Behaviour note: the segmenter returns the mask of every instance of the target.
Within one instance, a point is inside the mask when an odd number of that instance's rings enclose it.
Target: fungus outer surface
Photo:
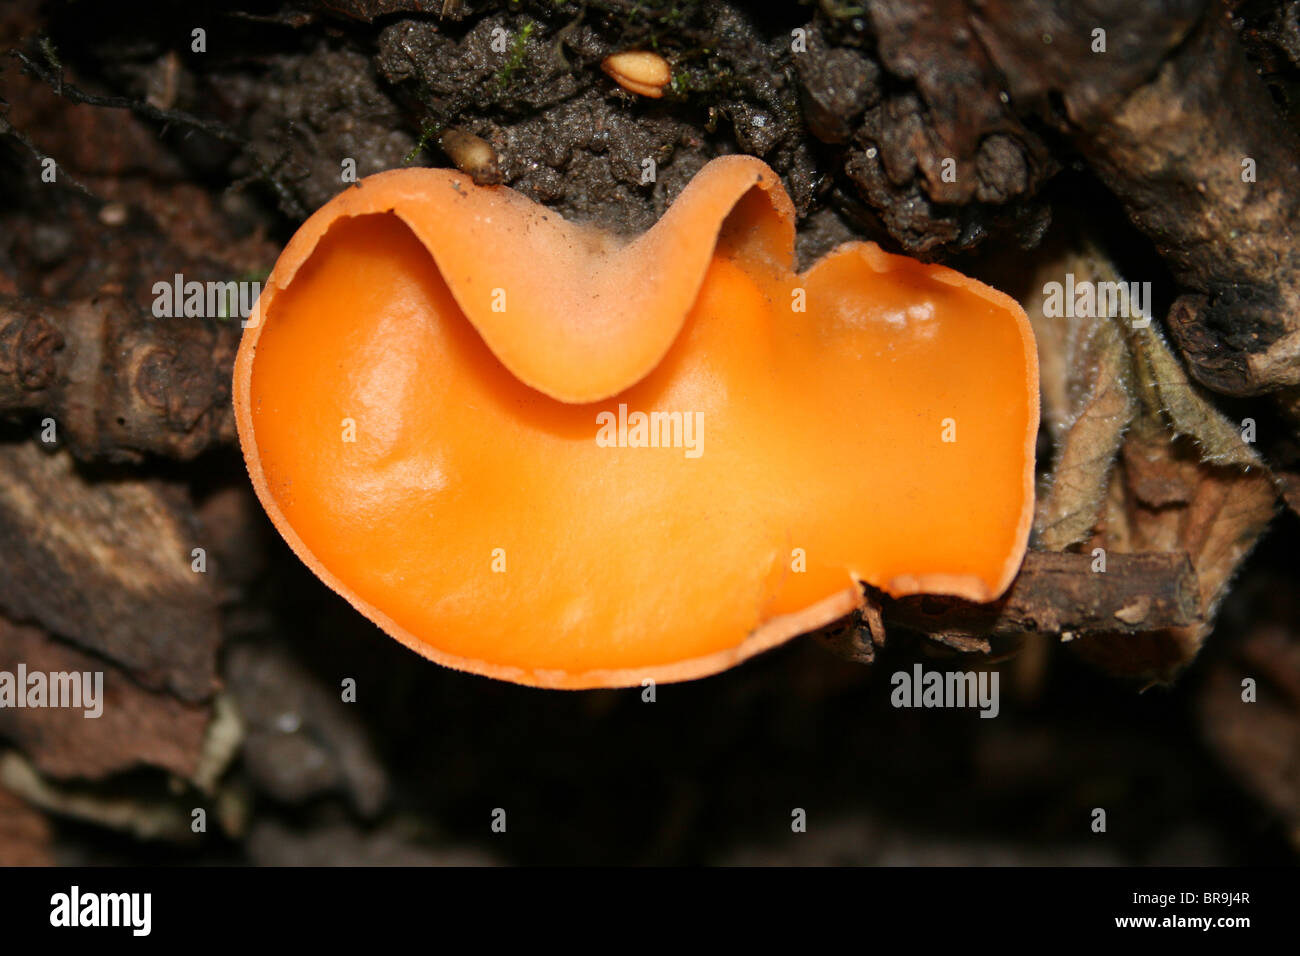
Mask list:
[[[860,580],[894,595],[937,592],[985,602],[1004,592],[1023,559],[1033,507],[1033,451],[1038,421],[1037,362],[1028,319],[1011,298],[949,269],[885,253],[872,243],[846,243],[800,275],[793,273],[793,209],[775,174],[756,158],[728,157],[708,163],[651,231],[629,241],[569,221],[503,187],[480,187],[453,170],[409,169],[370,176],[310,216],[283,252],[248,323],[237,358],[233,391],[241,443],[255,490],[277,529],[316,574],[398,641],[443,665],[545,688],[623,686],[704,676],[844,615],[860,604]]]

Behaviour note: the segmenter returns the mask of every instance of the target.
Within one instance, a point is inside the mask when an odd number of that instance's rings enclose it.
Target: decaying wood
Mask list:
[[[1192,624],[1198,617],[1196,577],[1185,553],[1110,554],[1105,557],[1105,572],[1094,570],[1098,560],[1090,554],[1056,553],[1031,551],[1008,591],[997,602],[978,604],[953,598],[925,596],[882,599],[885,627],[900,626],[934,636],[954,638],[982,638],[1033,633],[1056,635],[1066,639],[1104,633],[1130,634]]]
[[[1300,146],[1232,31],[1224,6],[1215,0],[1136,5],[1119,0],[1084,5],[1058,0],[1027,4],[1000,0],[983,5],[975,24],[1006,78],[1012,100],[1039,108],[1069,134],[1093,168],[1123,202],[1132,220],[1154,240],[1184,292],[1169,315],[1169,326],[1197,379],[1217,391],[1243,396],[1300,385],[1300,251],[1292,238],[1300,227]],[[1105,30],[1105,51],[1095,49],[1097,29]]]
[[[230,382],[240,329],[238,321],[213,321],[191,318],[159,319],[118,298],[104,297],[59,305],[40,300],[0,296],[0,413],[53,419],[57,441],[70,447],[77,458],[140,461],[146,453],[187,460],[214,446],[233,442],[235,433],[230,398]]]
[[[45,816],[7,788],[0,786],[0,867],[29,866],[49,866],[55,863],[54,853],[51,847],[52,827]]]
[[[967,0],[879,0],[863,7],[876,38],[874,58],[850,45],[823,49],[811,43],[809,55],[796,57],[810,126],[820,139],[845,143],[843,174],[889,230],[889,238],[914,255],[923,256],[975,246],[996,231],[1027,247],[1036,244],[1050,221],[1050,210],[1035,195],[1059,169],[1058,161],[1041,136],[1029,128],[1006,97],[996,65],[964,24],[971,16]],[[839,130],[815,120],[817,104],[837,106]],[[845,110],[842,98],[851,90],[859,91],[855,110]],[[809,38],[819,40],[819,22],[813,22]],[[847,124],[861,113],[861,119],[852,130]],[[834,35],[835,17],[824,29]]]
[[[888,631],[896,627],[911,630],[963,653],[989,653],[994,638],[1039,634],[1070,640],[1103,636],[1132,637],[1200,624],[1197,579],[1190,561],[1185,553],[1108,554],[1102,572],[1097,558],[1090,554],[1030,551],[1008,591],[997,602],[979,604],[956,598],[927,595],[893,598],[868,588],[864,612],[817,635],[834,654],[863,664],[873,663]]]
[[[174,794],[163,792],[145,795],[102,788],[73,781],[52,781],[42,776],[30,762],[16,750],[0,751],[0,787],[22,798],[31,806],[43,809],[54,815],[85,821],[104,827],[130,833],[139,839],[164,839],[176,843],[196,843],[200,837],[192,828],[192,801],[183,801]]]
[[[24,71],[49,85],[58,95],[71,103],[91,105],[106,110],[128,111],[136,116],[162,124],[171,124],[210,136],[214,141],[240,148],[257,169],[257,175],[273,188],[287,214],[302,217],[307,213],[285,183],[283,175],[274,164],[263,160],[241,135],[213,118],[196,116],[184,111],[160,106],[147,97],[139,99],[128,97],[98,95],[82,90],[67,77],[62,66],[51,61],[48,55],[41,59],[30,57],[20,50],[9,50],[8,55],[22,65]]]
[[[167,693],[150,691],[137,685],[125,670],[53,639],[37,628],[18,626],[0,617],[0,670],[15,675],[21,663],[28,673],[102,674],[102,697],[96,701],[98,716],[86,717],[86,708],[9,706],[0,710],[0,734],[27,752],[35,768],[50,777],[98,779],[139,766],[158,766],[186,779],[193,776],[198,768],[210,715],[207,706],[185,703]]]
[[[155,479],[83,479],[67,452],[51,454],[31,442],[0,445],[0,609],[13,621],[30,622],[127,668],[148,689],[167,689],[183,700],[196,701],[209,697],[216,687],[216,654],[221,635],[213,575],[196,571],[194,549],[205,545],[187,500],[177,488]]]

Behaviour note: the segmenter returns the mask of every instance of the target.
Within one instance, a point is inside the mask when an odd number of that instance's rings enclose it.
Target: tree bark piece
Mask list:
[[[981,37],[1006,76],[1011,97],[1020,104],[1035,105],[1066,130],[1095,171],[1121,199],[1134,223],[1153,239],[1185,292],[1168,315],[1170,329],[1198,381],[1222,393],[1248,395],[1300,386],[1300,251],[1293,239],[1300,227],[1300,146],[1232,32],[1224,5],[1204,0],[1180,0],[1167,4],[1139,4],[1118,0],[1083,5],[1064,0],[1031,3],[991,0],[974,20]],[[1106,51],[1095,51],[1095,30],[1105,30]]]
[[[53,836],[52,829],[46,816],[4,787],[0,787],[0,867],[31,866],[52,866],[56,862],[51,844]]]
[[[0,445],[0,608],[13,620],[33,623],[127,668],[147,688],[169,690],[185,701],[209,698],[216,686],[216,653],[220,638],[217,599],[210,575],[193,571],[193,548],[203,546],[184,491],[156,480],[106,480],[90,483],[77,474],[68,453],[49,454],[31,443]]]
[[[157,319],[117,298],[106,297],[56,305],[33,299],[0,297],[0,413],[41,415],[54,419],[59,441],[68,445],[77,458],[137,462],[150,453],[188,461],[213,446],[231,443],[236,438],[229,392],[233,363],[241,328],[237,320]]]
[[[136,685],[125,671],[59,642],[35,628],[18,626],[0,617],[0,670],[16,675],[19,663],[26,664],[26,672],[103,673],[100,716],[88,719],[84,709],[53,707],[0,709],[0,732],[27,752],[33,764],[48,777],[97,779],[141,765],[160,767],[187,778],[194,775],[203,746],[208,719],[207,707],[183,703],[169,694],[151,692]]]
[[[885,626],[902,626],[934,637],[973,638],[1039,633],[1073,637],[1104,633],[1135,633],[1191,624],[1198,619],[1196,577],[1184,553],[1108,554],[1105,572],[1094,571],[1093,555],[1031,551],[1007,593],[1000,600],[984,605],[949,598],[922,596],[883,600]]]

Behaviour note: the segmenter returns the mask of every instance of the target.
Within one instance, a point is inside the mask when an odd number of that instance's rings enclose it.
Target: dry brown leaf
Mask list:
[[[1168,681],[1193,658],[1212,629],[1215,614],[1234,573],[1270,523],[1276,511],[1277,493],[1266,469],[1213,465],[1200,460],[1197,445],[1186,438],[1176,438],[1155,418],[1143,418],[1130,432],[1108,497],[1104,524],[1090,545],[1116,552],[1187,551],[1197,575],[1201,621],[1195,625],[1132,636],[1105,636],[1080,644],[1077,651],[1113,673],[1155,681]]]
[[[1215,615],[1235,573],[1273,519],[1279,497],[1271,474],[1239,432],[1188,380],[1160,333],[1150,328],[1130,330],[1129,343],[1142,412],[1125,438],[1119,469],[1112,476],[1103,522],[1091,545],[1119,552],[1183,550],[1189,555],[1198,578],[1201,620],[1197,625],[1130,637],[1106,636],[1079,647],[1079,652],[1102,664],[1108,671],[1154,681],[1168,681],[1193,658],[1212,629]]]
[[[1134,379],[1146,413],[1153,415],[1163,414],[1175,434],[1189,436],[1197,442],[1200,460],[1217,465],[1236,465],[1245,468],[1261,467],[1263,463],[1253,448],[1243,440],[1240,426],[1232,423],[1205,397],[1202,389],[1191,382],[1160,331],[1154,324],[1140,330],[1126,323],[1133,361]]]
[[[1039,343],[1044,421],[1056,446],[1050,478],[1041,495],[1036,520],[1036,546],[1052,551],[1079,545],[1119,553],[1186,551],[1197,574],[1201,622],[1191,627],[1134,635],[1106,635],[1078,643],[1078,649],[1110,672],[1167,681],[1195,655],[1213,623],[1214,614],[1236,570],[1272,520],[1278,495],[1274,479],[1252,446],[1244,440],[1241,427],[1227,419],[1186,374],[1155,323],[1147,324],[1127,318],[1063,318],[1044,315],[1045,285],[1073,274],[1075,282],[1118,282],[1121,278],[1106,256],[1086,238],[1048,247],[1023,299]]]
[[[1065,319],[1043,315],[1044,295],[1031,295],[1026,307],[1038,341],[1043,397],[1043,418],[1052,432],[1055,448],[1051,483],[1039,500],[1035,524],[1038,545],[1046,550],[1060,551],[1089,537],[1100,512],[1110,474],[1125,431],[1137,407],[1131,396],[1130,362],[1119,320]],[[1047,263],[1036,278],[1035,290],[1071,271],[1079,279],[1096,280],[1102,276],[1104,262],[1093,253],[1068,253]]]

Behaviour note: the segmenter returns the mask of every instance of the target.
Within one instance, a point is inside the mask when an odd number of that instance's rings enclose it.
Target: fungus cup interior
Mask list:
[[[773,171],[757,160],[733,156],[707,165],[654,228],[629,242],[574,224],[506,189],[474,186],[467,176],[444,170],[404,170],[372,176],[317,211],[286,247],[248,323],[236,363],[234,396],[241,441],[254,487],[277,529],[315,573],[393,637],[442,665],[545,688],[620,686],[700,677],[844,615],[860,603],[860,580],[896,595],[927,592],[987,601],[1005,591],[1024,554],[1033,506],[1033,451],[1038,419],[1036,358],[1030,325],[1014,300],[951,270],[888,254],[869,242],[843,245],[799,276],[793,272],[793,210]]]

